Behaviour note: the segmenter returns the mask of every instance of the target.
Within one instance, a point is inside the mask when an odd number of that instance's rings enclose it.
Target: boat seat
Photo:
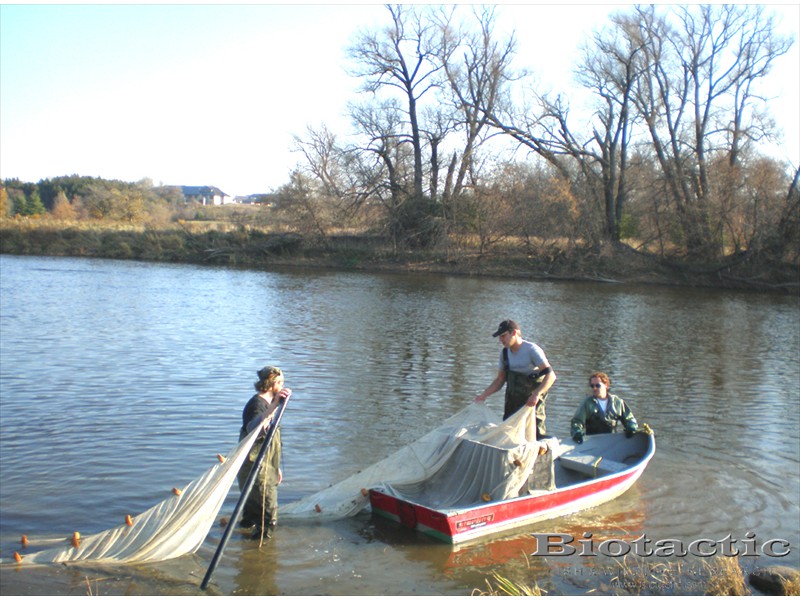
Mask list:
[[[589,455],[577,455],[573,456],[563,455],[558,458],[560,463],[564,468],[592,477],[600,477],[620,472],[629,468],[629,465],[601,457]]]

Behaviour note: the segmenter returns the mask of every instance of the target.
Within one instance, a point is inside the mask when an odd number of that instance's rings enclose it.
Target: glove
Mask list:
[[[584,440],[584,433],[580,432],[576,432],[572,437],[574,441],[578,444],[582,444]]]
[[[636,429],[632,428],[626,428],[625,430],[625,434],[626,438],[632,438],[636,432]]]

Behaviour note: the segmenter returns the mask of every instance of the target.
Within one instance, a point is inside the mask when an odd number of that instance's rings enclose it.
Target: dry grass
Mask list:
[[[738,557],[716,557],[710,561],[702,561],[695,565],[690,565],[680,562],[671,563],[667,562],[649,563],[640,558],[627,556],[621,561],[617,561],[616,575],[606,582],[599,582],[596,588],[586,590],[586,594],[643,595],[698,595],[721,596],[744,596],[752,594],[745,581],[745,575],[739,565]],[[530,585],[513,581],[493,571],[493,581],[486,580],[486,590],[474,589],[472,596],[541,596],[547,593],[534,581]],[[797,595],[800,590],[800,581],[791,581],[785,586],[789,595]]]
[[[786,596],[800,596],[800,577],[794,577],[785,583]]]
[[[637,557],[625,556],[622,561],[616,560],[618,574],[609,581],[611,587],[636,595],[652,595],[675,594],[685,591],[684,575],[680,564],[674,565],[667,562],[647,563],[642,559]],[[633,565],[628,564],[629,560],[635,561]]]
[[[491,572],[495,582],[494,587],[489,580],[486,580],[487,586],[487,591],[477,590],[473,590],[472,595],[487,596],[541,596],[547,593],[538,586],[535,580],[530,586],[522,583],[515,583],[495,572]]]
[[[628,565],[626,561],[617,561],[620,575],[614,578],[611,583],[630,593],[639,595],[657,593],[681,594],[700,589],[704,595],[716,595],[735,596],[750,595],[750,591],[745,582],[745,575],[739,565],[737,557],[716,557],[709,562],[702,561],[700,570],[690,567],[687,572],[683,563],[668,563],[647,564],[641,559],[636,559],[635,565]]]
[[[85,579],[87,587],[87,596],[95,596],[99,595],[99,583],[95,580],[95,587],[93,591],[92,587],[91,582],[88,576]]]
[[[749,589],[745,583],[745,576],[739,565],[737,557],[721,557],[717,556],[709,563],[705,563],[705,568],[708,569],[709,577],[705,591],[705,595],[724,596],[737,596],[750,595]]]

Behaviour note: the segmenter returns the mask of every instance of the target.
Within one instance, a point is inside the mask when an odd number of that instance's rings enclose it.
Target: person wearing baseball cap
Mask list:
[[[523,339],[519,325],[511,319],[506,319],[500,323],[496,331],[492,334],[503,346],[500,356],[497,376],[484,391],[475,397],[474,402],[483,402],[488,397],[501,389],[505,385],[504,421],[526,405],[536,409],[537,440],[546,437],[546,422],[545,404],[548,391],[557,378],[543,350],[538,345]]]

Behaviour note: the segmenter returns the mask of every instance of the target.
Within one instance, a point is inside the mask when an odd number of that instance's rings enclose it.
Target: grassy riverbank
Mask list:
[[[499,240],[489,249],[480,251],[475,242],[465,238],[453,239],[445,246],[429,250],[395,251],[386,240],[368,233],[340,233],[323,237],[305,235],[285,229],[269,229],[242,224],[218,222],[182,222],[157,227],[116,223],[38,219],[6,219],[0,225],[0,252],[9,254],[87,257],[237,266],[254,268],[309,267],[350,270],[405,272],[428,272],[457,275],[629,283],[643,283],[767,291],[795,294],[800,290],[800,269],[797,264],[769,262],[745,252],[729,256],[715,264],[693,264],[635,249],[625,244],[584,245],[558,240]]]
[[[630,560],[626,557],[616,560],[613,568],[599,569],[605,575],[604,580],[594,588],[585,590],[587,595],[628,596],[678,595],[731,596],[748,596],[757,593],[782,596],[797,596],[800,592],[800,571],[790,568],[766,568],[754,569],[748,576],[742,568],[738,556],[718,556],[691,564],[683,562],[659,561],[653,564],[647,564],[641,559]],[[486,588],[474,590],[472,596],[539,596],[548,595],[548,590],[541,588],[537,582],[525,583],[513,581],[495,572],[492,574],[494,581],[486,580]]]

